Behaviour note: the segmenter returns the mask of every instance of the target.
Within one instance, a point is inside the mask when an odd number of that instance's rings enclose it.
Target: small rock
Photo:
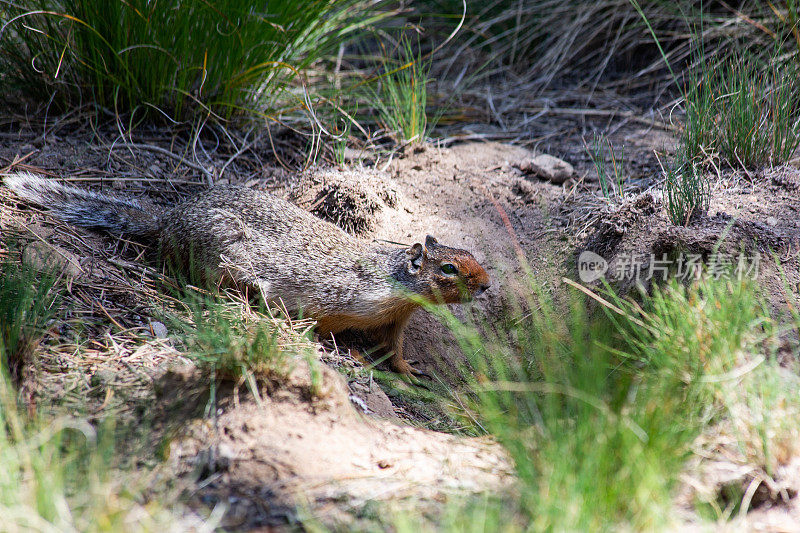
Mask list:
[[[166,338],[168,334],[167,327],[162,323],[158,321],[151,321],[149,324],[150,329],[150,333],[156,338]]]
[[[40,241],[36,241],[31,243],[24,248],[22,258],[24,263],[39,271],[49,271],[62,272],[69,278],[76,278],[83,274],[80,264],[78,256],[68,251],[54,245],[50,245]]]
[[[381,459],[383,460],[379,460],[377,464],[380,469],[384,469],[388,468],[392,466],[391,462],[385,459]]]
[[[575,176],[575,172],[572,165],[558,158],[545,154],[541,154],[527,161],[518,164],[517,168],[526,173],[539,178],[547,180],[555,184],[562,184],[567,180]]]
[[[771,216],[767,218],[767,223],[768,225],[773,227],[777,225],[778,222],[776,218],[772,216]]]

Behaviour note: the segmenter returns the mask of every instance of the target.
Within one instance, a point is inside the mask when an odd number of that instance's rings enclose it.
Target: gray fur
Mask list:
[[[127,234],[141,237],[154,236],[159,233],[161,225],[159,218],[150,207],[141,205],[136,199],[115,197],[69,186],[26,172],[5,176],[4,183],[19,196],[33,203],[49,209],[59,218],[69,223],[88,228],[101,230],[116,234]]]

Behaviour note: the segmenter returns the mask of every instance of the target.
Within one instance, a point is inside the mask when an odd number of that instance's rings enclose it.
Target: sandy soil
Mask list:
[[[221,387],[215,416],[190,419],[169,443],[169,467],[178,477],[190,479],[200,473],[201,484],[193,490],[192,503],[201,506],[223,505],[228,508],[223,525],[229,528],[275,526],[297,518],[299,505],[325,523],[353,524],[360,509],[373,502],[387,502],[434,505],[449,495],[513,489],[513,468],[500,447],[487,438],[463,438],[401,424],[364,414],[352,401],[353,395],[344,378],[336,371],[321,365],[321,383],[313,392],[309,365],[299,364],[280,383],[268,389],[263,386],[258,398],[229,385]],[[157,385],[161,424],[170,425],[176,409],[192,411],[203,406],[207,400],[207,380],[192,364],[173,367],[160,377]]]

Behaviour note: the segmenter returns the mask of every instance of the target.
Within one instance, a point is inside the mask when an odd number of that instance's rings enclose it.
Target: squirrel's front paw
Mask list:
[[[409,362],[403,359],[392,361],[392,369],[396,372],[400,374],[410,378],[417,377],[425,377],[429,379],[433,379],[430,375],[413,367]]]

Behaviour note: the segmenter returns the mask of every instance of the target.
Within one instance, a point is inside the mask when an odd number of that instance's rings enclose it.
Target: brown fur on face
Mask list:
[[[486,271],[468,251],[449,247],[439,244],[437,240],[429,235],[426,239],[424,246],[417,244],[407,252],[411,258],[409,262],[410,269],[417,268],[414,274],[419,285],[427,288],[420,294],[433,303],[459,303],[471,300],[475,296],[480,294],[490,286],[490,279]]]

